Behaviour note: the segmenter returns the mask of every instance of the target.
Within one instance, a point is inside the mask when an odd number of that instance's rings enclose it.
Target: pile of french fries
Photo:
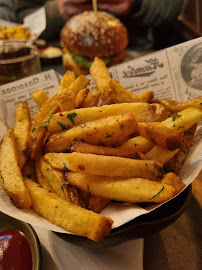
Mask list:
[[[197,123],[202,117],[202,97],[182,103],[164,99],[154,100],[152,91],[145,92],[138,96],[126,90],[115,80],[110,78],[107,68],[102,60],[96,57],[90,69],[92,77],[97,86],[88,91],[89,80],[81,74],[77,79],[73,72],[67,71],[61,80],[60,86],[53,97],[49,98],[41,90],[34,93],[33,97],[38,104],[40,108],[32,124],[29,115],[28,105],[26,101],[19,103],[16,110],[16,121],[14,129],[9,129],[1,144],[0,151],[0,160],[1,180],[5,191],[17,207],[26,209],[31,208],[41,216],[53,223],[74,234],[84,236],[99,243],[108,235],[112,228],[113,220],[100,214],[100,211],[112,201],[131,203],[141,203],[145,202],[153,204],[167,201],[183,190],[185,186],[177,174],[185,159],[193,139]]]
[[[4,27],[0,26],[0,39],[5,40],[12,40],[10,39],[19,40],[28,40],[31,36],[31,34],[27,26],[17,25],[15,26]]]

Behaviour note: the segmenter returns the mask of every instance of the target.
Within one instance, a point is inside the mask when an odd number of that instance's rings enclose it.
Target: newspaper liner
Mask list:
[[[139,94],[144,91],[149,90],[153,91],[155,98],[169,98],[181,102],[202,95],[202,38],[198,38],[140,58],[130,61],[109,69],[110,75],[116,79],[126,88],[130,91]],[[43,72],[12,83],[7,84],[0,87],[1,106],[0,107],[0,138],[2,138],[8,127],[14,127],[16,104],[24,99],[28,101],[32,119],[38,110],[37,106],[31,97],[31,93],[42,87],[49,97],[54,94],[59,85],[59,77],[57,73],[52,70],[49,71]],[[31,210],[25,210],[17,209],[11,202],[0,184],[0,211],[8,215],[28,223],[50,230],[64,233],[68,232],[42,218]],[[202,125],[198,124],[197,131],[188,155],[178,175],[187,186],[197,177],[202,168]],[[158,205],[152,210],[145,209],[136,204],[118,203],[112,203],[100,213],[106,216],[110,216],[114,221],[113,228],[118,227],[141,215],[148,213],[153,210],[162,205]],[[91,88],[94,84],[93,79],[89,76]]]

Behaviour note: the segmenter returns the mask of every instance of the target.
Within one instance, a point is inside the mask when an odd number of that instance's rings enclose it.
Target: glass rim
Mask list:
[[[32,59],[38,55],[38,52],[37,47],[31,44],[27,44],[24,42],[19,42],[15,41],[13,42],[9,41],[2,44],[0,44],[0,50],[1,52],[1,48],[5,47],[9,47],[18,48],[18,47],[25,48],[30,48],[30,54],[22,56],[9,59],[0,59],[0,64],[13,64],[21,62]]]

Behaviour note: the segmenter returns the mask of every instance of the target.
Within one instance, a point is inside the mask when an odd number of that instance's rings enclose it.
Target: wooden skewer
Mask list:
[[[97,0],[92,0],[93,7],[93,11],[96,13],[98,11],[97,8]]]

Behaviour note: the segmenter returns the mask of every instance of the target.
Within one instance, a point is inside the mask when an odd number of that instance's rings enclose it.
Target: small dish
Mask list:
[[[83,237],[69,234],[56,233],[59,237],[66,241],[79,246],[90,248],[108,248],[120,244],[129,240],[134,239],[143,238],[156,232],[158,232],[170,225],[180,217],[190,202],[192,193],[192,188],[190,184],[187,188],[176,197],[170,201],[166,203],[149,213],[136,218],[133,220],[115,229],[113,229],[103,242],[97,243]]]
[[[29,244],[31,249],[32,259],[32,270],[41,270],[42,264],[42,255],[40,243],[37,235],[32,226],[26,223],[19,220],[13,218],[1,212],[0,213],[0,232],[13,230],[17,230],[22,232],[25,236],[28,241]]]

